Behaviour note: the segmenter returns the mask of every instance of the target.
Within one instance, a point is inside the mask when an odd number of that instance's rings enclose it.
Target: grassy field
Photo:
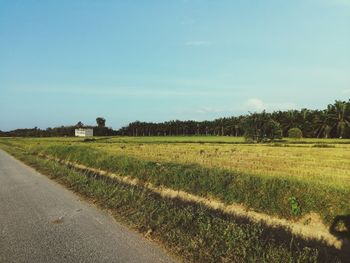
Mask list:
[[[350,211],[346,209],[350,188],[350,144],[345,144],[350,140],[328,139],[304,139],[291,143],[287,140],[280,143],[268,144],[243,144],[243,138],[219,137],[197,137],[127,137],[97,138],[93,141],[86,141],[80,138],[38,138],[0,139],[0,143],[20,147],[29,152],[48,154],[87,165],[93,167],[137,177],[143,180],[173,188],[185,190],[196,194],[212,196],[228,202],[239,202],[262,211],[272,212],[279,215],[288,216],[287,208],[288,204],[286,194],[298,197],[304,205],[304,213],[321,208],[315,204],[317,197],[322,198],[323,211],[332,210],[345,213]],[[268,207],[264,204],[257,204],[255,200],[258,189],[258,196],[264,195],[269,198],[265,201],[272,204]],[[323,212],[324,218],[330,221],[333,214]],[[325,205],[324,200],[330,202]],[[236,188],[241,187],[241,192]],[[313,193],[310,189],[318,192]]]
[[[170,162],[187,164],[191,164],[195,163],[208,168],[221,168],[234,171],[250,173],[268,177],[275,177],[300,180],[316,184],[324,184],[331,187],[350,188],[350,145],[332,145],[335,147],[315,147],[315,145],[284,145],[242,145],[220,144],[212,143],[203,145],[191,143],[179,144],[163,143],[153,144],[127,143],[119,145],[107,143],[95,143],[93,147],[102,151],[108,154],[126,155],[145,160],[160,162]]]
[[[88,145],[93,149],[98,149],[106,155],[124,155],[147,161],[180,163],[185,164],[197,164],[209,168],[218,168],[247,173],[255,174],[264,177],[275,177],[326,185],[330,187],[343,188],[350,188],[350,144],[346,144],[350,140],[328,139],[316,139],[288,140],[282,143],[268,144],[241,144],[245,141],[240,137],[139,137],[115,137],[113,138],[101,138]],[[44,139],[23,139],[9,140],[13,143],[27,146],[31,149],[39,148],[39,143],[42,148],[63,145],[87,145],[82,139],[72,138],[46,138]]]
[[[329,226],[337,215],[350,215],[350,140],[330,139],[315,139],[285,140],[271,144],[245,144],[243,138],[219,137],[194,137],[130,137],[94,138],[90,140],[86,140],[79,138],[0,138],[0,147],[15,154],[21,152],[22,156],[36,156],[40,154],[48,155],[73,162],[131,177],[158,186],[162,186],[177,190],[182,190],[195,195],[221,201],[227,204],[238,203],[250,209],[294,221],[312,212],[320,215],[324,224]],[[290,200],[297,200],[294,209]],[[278,248],[281,252],[286,248]],[[260,242],[263,237],[259,236]],[[271,251],[277,248],[273,247]]]

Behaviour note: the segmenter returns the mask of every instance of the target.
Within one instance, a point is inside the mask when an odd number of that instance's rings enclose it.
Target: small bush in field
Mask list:
[[[292,128],[288,130],[288,137],[291,138],[302,138],[302,131],[298,128]]]
[[[288,200],[290,204],[291,209],[291,213],[293,216],[297,216],[301,215],[301,210],[300,205],[296,197],[292,196],[294,197],[290,197]]]

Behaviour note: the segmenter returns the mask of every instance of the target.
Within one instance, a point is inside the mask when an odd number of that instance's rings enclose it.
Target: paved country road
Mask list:
[[[117,223],[108,213],[91,206],[76,195],[57,183],[40,174],[1,150],[0,151],[0,262],[120,262],[174,262],[171,258],[165,254],[163,250],[138,234]]]

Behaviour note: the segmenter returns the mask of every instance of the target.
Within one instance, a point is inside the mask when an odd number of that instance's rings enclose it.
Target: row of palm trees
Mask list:
[[[322,110],[312,110],[308,109],[281,111],[277,111],[270,113],[272,119],[280,124],[283,136],[286,137],[290,128],[300,128],[304,137],[331,138],[350,138],[350,98],[349,101],[342,101],[338,100],[333,103],[328,105],[326,109]],[[160,136],[203,135],[240,136],[244,135],[243,122],[248,115],[242,115],[237,117],[220,118],[212,121],[195,121],[191,120],[185,121],[176,120],[159,123],[145,122],[136,121],[122,128],[117,131],[118,135],[136,136]]]

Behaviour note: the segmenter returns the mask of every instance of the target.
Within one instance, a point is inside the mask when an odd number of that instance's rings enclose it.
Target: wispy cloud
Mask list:
[[[255,110],[256,111],[261,111],[265,109],[266,109],[266,105],[265,104],[262,100],[256,98],[252,98],[246,101],[246,106]]]
[[[226,110],[221,108],[205,107],[201,107],[203,108],[200,108],[194,111],[197,113],[201,114],[216,113],[224,112]]]
[[[184,44],[187,46],[199,47],[200,46],[211,46],[212,44],[212,42],[208,41],[198,40],[194,40],[196,41],[188,41]]]
[[[298,107],[293,103],[289,102],[264,102],[263,100],[256,98],[250,98],[252,99],[248,99],[245,103],[245,107],[249,110],[257,111],[261,111],[265,110],[267,111],[280,110],[285,110],[294,109]]]

